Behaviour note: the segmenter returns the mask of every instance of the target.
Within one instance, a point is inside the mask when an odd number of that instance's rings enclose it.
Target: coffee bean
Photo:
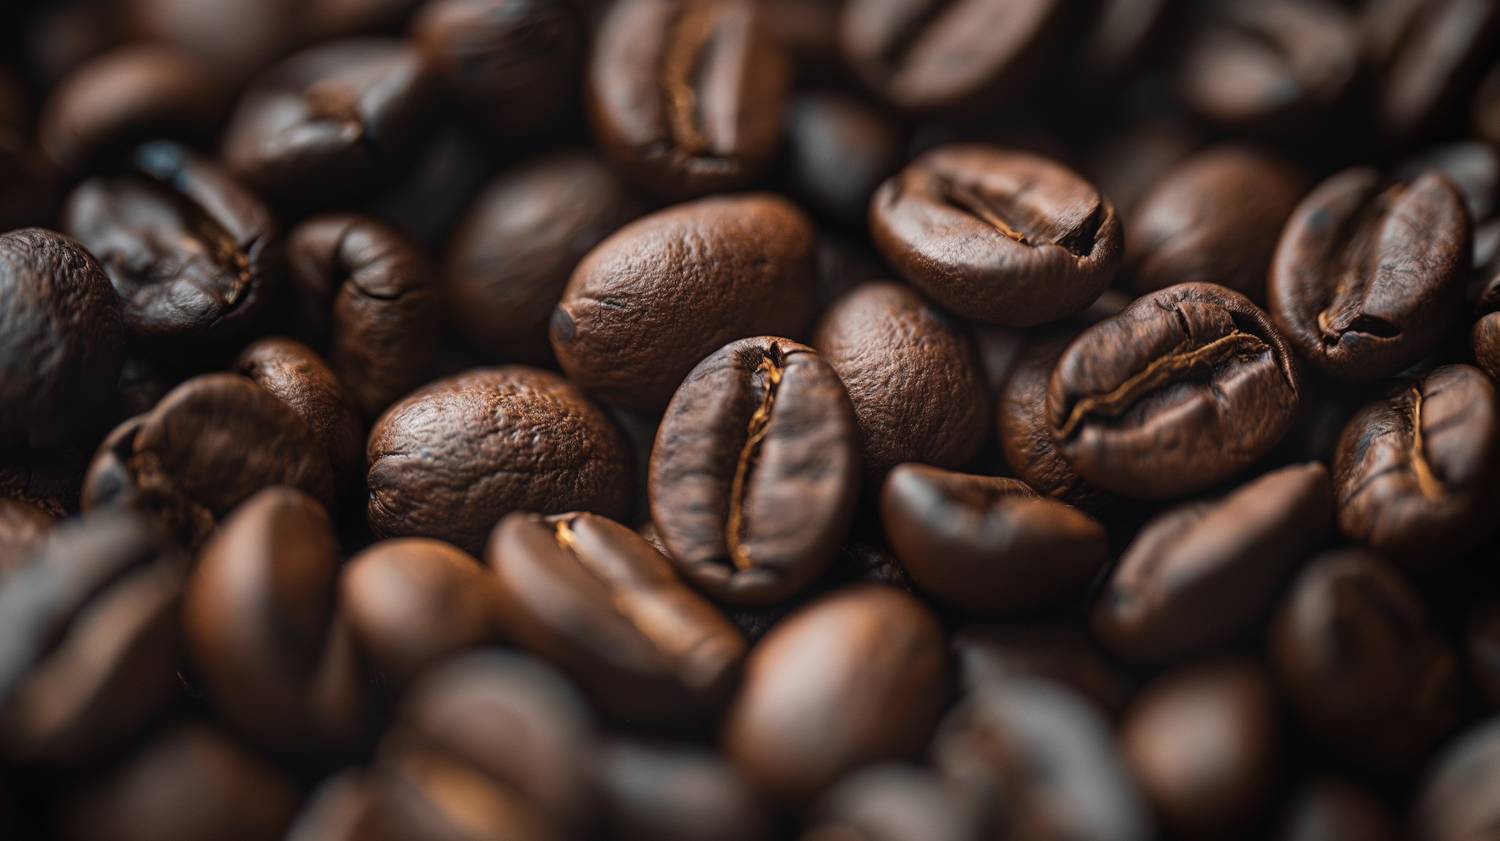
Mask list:
[[[205,68],[238,87],[252,74],[286,51],[301,34],[298,30],[303,14],[311,15],[311,8],[326,4],[321,1],[265,0],[252,4],[239,3],[234,0],[196,0],[188,4],[175,0],[122,0],[117,16],[124,19],[118,22],[131,36],[148,41],[173,43],[209,65]]]
[[[969,693],[989,684],[1032,678],[1040,678],[1067,686],[1086,697],[1111,717],[1119,716],[1133,689],[1130,679],[1101,653],[1099,648],[1081,626],[1062,622],[1039,622],[1035,623],[969,624],[958,629],[953,640],[960,689]]]
[[[1084,512],[1040,496],[1020,480],[962,474],[908,462],[894,468],[887,477],[879,501],[886,537],[919,588],[946,604],[972,612],[996,614],[1023,613],[1055,605],[1080,588],[1103,561],[1108,546],[1104,528]]]
[[[1469,613],[1464,642],[1465,658],[1469,677],[1485,705],[1492,710],[1500,710],[1500,600],[1491,599],[1476,606]]]
[[[1403,388],[1389,399],[1365,405],[1344,427],[1333,468],[1339,527],[1344,536],[1416,571],[1448,568],[1490,536],[1497,525],[1496,499],[1500,492],[1500,430],[1494,384],[1478,369],[1463,365],[1444,366]]]
[[[1471,239],[1462,197],[1447,178],[1436,172],[1423,173],[1410,182],[1385,185],[1373,169],[1355,168],[1331,176],[1303,200],[1284,228],[1267,284],[1270,311],[1284,334],[1300,354],[1331,375],[1347,379],[1376,379],[1394,374],[1423,357],[1441,337],[1459,310],[1471,254]]]
[[[316,216],[301,223],[289,236],[288,250],[304,328],[316,344],[327,344],[329,363],[362,412],[371,418],[430,377],[441,335],[443,302],[433,271],[419,249],[389,225],[364,214],[337,213]]]
[[[893,123],[878,111],[856,98],[840,92],[830,90],[804,93],[793,100],[789,108],[787,131],[791,178],[799,194],[814,208],[845,224],[859,226],[865,222],[870,199],[879,184],[899,168],[901,160],[901,140]]]
[[[1401,162],[1395,169],[1395,177],[1408,182],[1427,170],[1437,170],[1447,176],[1463,197],[1468,216],[1476,227],[1492,220],[1500,199],[1500,151],[1489,143],[1477,140],[1467,140],[1428,147]],[[1475,236],[1476,269],[1488,261],[1479,257],[1480,246]]]
[[[790,69],[786,52],[769,27],[765,14],[753,0],[624,0],[613,5],[599,26],[586,74],[585,97],[596,143],[622,175],[644,191],[668,202],[752,186],[770,162],[780,142]]]
[[[812,344],[840,377],[853,406],[859,428],[865,491],[873,497],[893,466],[911,460],[950,469],[964,465],[977,452],[986,431],[985,393],[979,365],[970,341],[952,320],[912,289],[890,281],[864,283],[834,301],[817,326]]]
[[[1215,283],[1242,293],[1260,306],[1265,306],[1265,280],[1282,227],[1306,191],[1304,177],[1284,161],[1249,145],[1228,144],[1212,147],[1187,158],[1164,175],[1141,200],[1126,228],[1125,264],[1137,291],[1145,293],[1183,282]]]
[[[577,266],[551,319],[552,347],[565,374],[594,396],[630,409],[657,410],[665,407],[679,384],[702,359],[734,339],[760,335],[801,339],[812,315],[815,235],[811,221],[791,203],[768,193],[713,197],[671,207],[634,221],[603,241]]]
[[[1476,365],[1493,380],[1500,376],[1500,313],[1488,313],[1475,322],[1470,333],[1470,342]]]
[[[1461,118],[1461,108],[1489,62],[1495,59],[1494,37],[1500,32],[1500,11],[1488,3],[1465,0],[1431,0],[1427,2],[1392,2],[1369,4],[1362,22],[1366,53],[1384,71],[1378,94],[1378,115],[1385,132],[1403,141],[1453,125]]]
[[[1290,574],[1330,533],[1333,519],[1333,488],[1327,469],[1317,462],[1283,468],[1246,483],[1221,500],[1192,502],[1171,509],[1147,523],[1121,558],[1099,595],[1091,620],[1095,634],[1112,649],[1135,661],[1159,663],[1212,651],[1240,638],[1263,616]]]
[[[1396,821],[1389,808],[1371,793],[1341,777],[1323,776],[1309,781],[1300,786],[1281,816],[1277,833],[1274,837],[1279,841],[1342,841],[1346,839],[1363,839],[1367,841],[1396,841],[1401,836]]]
[[[846,839],[878,839],[882,841],[962,841],[976,837],[975,818],[956,791],[931,771],[916,765],[901,763],[882,763],[867,766],[847,776],[816,802],[810,811],[801,841],[842,841]]]
[[[394,405],[376,422],[368,440],[369,522],[378,537],[423,536],[444,540],[471,554],[480,554],[492,525],[513,510],[555,512],[586,510],[619,517],[629,510],[630,456],[623,440],[609,419],[570,383],[548,372],[516,365],[498,368],[476,369],[437,381]]]
[[[0,319],[0,450],[21,446],[46,447],[59,445],[86,426],[94,414],[105,406],[123,365],[124,336],[120,302],[98,264],[78,242],[54,232],[31,228],[0,234],[0,296],[6,301]]]
[[[93,177],[81,183],[69,196],[60,216],[64,230],[95,254],[122,299],[125,328],[134,341],[150,351],[215,348],[235,344],[260,331],[285,281],[284,257],[274,216],[255,195],[235,181],[222,167],[171,141],[157,141],[138,148],[131,157],[135,174],[121,177]]]
[[[1272,627],[1271,652],[1281,688],[1307,729],[1330,746],[1366,767],[1397,771],[1413,769],[1460,721],[1462,697],[1454,653],[1430,624],[1422,601],[1391,566],[1362,550],[1339,550],[1320,555],[1301,572],[1283,600]]]
[[[879,187],[870,205],[871,235],[880,253],[900,274],[940,304],[967,317],[1004,326],[1030,326],[1062,318],[1086,308],[1114,278],[1123,252],[1122,226],[1113,206],[1096,188],[1064,165],[1035,154],[980,144],[951,144],[929,151]]]
[[[1263,669],[1247,660],[1216,660],[1174,669],[1152,683],[1133,701],[1120,727],[1120,744],[1125,760],[1167,832],[1181,838],[1222,838],[1241,830],[1263,805],[1274,785],[1278,763],[1276,702]]]
[[[1432,763],[1420,788],[1411,819],[1410,836],[1418,841],[1456,841],[1460,839],[1483,838],[1492,832],[1500,816],[1500,717],[1492,717],[1472,727],[1460,736]]]
[[[471,204],[447,248],[444,273],[453,319],[465,342],[490,361],[511,361],[546,365],[553,359],[548,334],[549,320],[578,262],[607,236],[645,210],[596,155],[582,151],[564,151],[532,159],[496,177]]]
[[[780,600],[801,589],[826,567],[849,527],[860,486],[858,434],[853,408],[836,373],[812,348],[783,339],[762,337],[731,342],[695,367],[673,397],[657,433],[648,475],[652,520],[673,561],[687,579],[714,598],[733,602],[762,603]]]
[[[947,697],[947,667],[941,629],[935,617],[914,598],[888,586],[855,583],[806,604],[780,622],[752,649],[739,690],[722,724],[722,741],[728,757],[763,791],[789,804],[804,804],[856,766],[877,760],[911,758],[920,750]]]
[[[1053,444],[1086,481],[1104,490],[1136,498],[1168,498],[1201,490],[1230,478],[1272,448],[1291,426],[1298,402],[1298,376],[1290,349],[1264,312],[1239,293],[1211,284],[1180,284],[1142,297],[1121,313],[1086,330],[1065,351],[1056,366],[1047,392],[1046,417]]]
[[[42,507],[23,500],[0,496],[0,579],[21,566],[42,543],[47,534],[57,523],[59,518]]]
[[[695,745],[617,738],[604,745],[598,760],[607,837],[621,841],[761,841],[773,837],[765,803],[745,777],[713,751]]]

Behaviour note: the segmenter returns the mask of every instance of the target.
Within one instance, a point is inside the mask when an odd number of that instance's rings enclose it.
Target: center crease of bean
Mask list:
[[[761,445],[768,431],[774,405],[784,369],[777,359],[769,356],[761,361],[757,371],[765,373],[765,394],[760,405],[752,415],[748,424],[748,436],[737,463],[736,471],[731,487],[728,522],[726,526],[726,538],[730,557],[736,568],[743,571],[756,568],[756,563],[742,541],[744,526],[744,504],[748,477],[759,454]]]

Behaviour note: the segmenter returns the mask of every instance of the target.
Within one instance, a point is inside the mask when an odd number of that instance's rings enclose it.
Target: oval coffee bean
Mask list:
[[[1412,770],[1461,720],[1462,700],[1456,655],[1429,622],[1424,603],[1392,567],[1362,550],[1347,549],[1324,553],[1304,568],[1285,597],[1272,626],[1271,655],[1283,693],[1306,727],[1318,738],[1363,766],[1396,771]]]
[[[1371,793],[1341,777],[1325,776],[1308,781],[1301,785],[1280,818],[1276,841],[1396,841],[1401,837],[1400,829],[1389,808]]]
[[[1181,284],[1144,296],[1120,313],[1086,330],[1064,351],[1051,378],[1046,401],[1047,422],[1053,443],[1084,479],[1100,488],[1134,498],[1162,499],[1199,491],[1230,478],[1274,447],[1292,425],[1298,402],[1298,376],[1291,350],[1264,312],[1240,294],[1212,284]]]
[[[765,841],[773,837],[766,805],[747,779],[717,753],[695,745],[616,738],[604,744],[598,758],[606,836],[621,841]]]
[[[669,556],[688,579],[715,599],[753,603],[775,602],[798,591],[827,565],[850,525],[860,485],[858,434],[853,408],[836,373],[812,348],[783,339],[762,337],[731,342],[697,365],[676,392],[659,427],[648,473],[652,520]]]
[[[1019,480],[962,474],[908,462],[894,468],[887,477],[880,496],[880,511],[887,539],[918,587],[946,604],[979,613],[1024,613],[1057,604],[1084,584],[1103,561],[1108,547],[1104,528],[1086,513],[1041,496]]]
[[[761,335],[801,338],[813,313],[815,271],[815,232],[809,218],[788,201],[769,193],[714,197],[677,205],[636,220],[606,239],[579,263],[551,320],[551,341],[557,358],[565,374],[591,395],[629,409],[659,410],[665,407],[679,384],[701,360],[733,339]]]
[[[1251,821],[1272,791],[1277,771],[1277,703],[1262,668],[1248,661],[1222,659],[1171,670],[1144,689],[1128,709],[1119,734],[1121,750],[1140,787],[1168,832],[1182,838],[1203,839],[1228,837]]]
[[[945,703],[948,691],[946,653],[942,630],[935,616],[916,599],[890,586],[854,583],[804,605],[776,624],[751,652],[739,691],[722,724],[722,739],[727,756],[763,791],[789,804],[804,804],[855,767],[877,760],[911,758],[919,751]]]
[[[330,5],[326,1],[266,0],[252,4],[241,3],[236,0],[195,0],[185,5],[178,0],[122,0],[115,25],[123,25],[128,35],[148,41],[177,44],[209,65],[205,69],[237,86],[242,85],[246,78],[294,45],[297,40],[321,31],[311,25],[320,18],[319,7]],[[297,31],[306,24],[307,32]],[[339,2],[346,8],[354,4]]]
[[[1218,649],[1245,634],[1266,611],[1290,574],[1330,533],[1333,519],[1333,488],[1327,469],[1317,462],[1286,467],[1242,485],[1220,501],[1186,503],[1157,516],[1143,527],[1106,581],[1093,611],[1092,626],[1096,636],[1113,650],[1135,661],[1157,664]]]
[[[1348,538],[1414,570],[1435,570],[1450,566],[1493,534],[1500,517],[1500,411],[1494,386],[1483,373],[1467,365],[1442,366],[1387,400],[1366,405],[1344,426],[1333,468],[1340,531]]]
[[[894,124],[878,111],[857,98],[838,91],[826,90],[801,93],[790,105],[788,121],[788,152],[791,176],[799,195],[811,206],[841,222],[855,226],[864,225],[871,197],[880,183],[899,168],[902,157],[901,139]]]
[[[951,469],[962,466],[976,453],[985,435],[986,413],[984,382],[972,344],[952,320],[912,289],[894,282],[877,281],[864,283],[836,299],[819,322],[812,344],[839,376],[852,403],[859,428],[865,490],[876,494],[888,471],[901,462],[914,461]]]
[[[473,555],[483,551],[486,536],[497,521],[514,510],[556,513],[583,509],[607,516],[622,516],[630,509],[631,461],[624,439],[609,418],[569,382],[549,372],[518,366],[471,370],[433,383],[392,406],[375,424],[368,439],[369,524],[378,537],[423,536],[444,540]]]
[[[584,686],[605,713],[619,720],[665,724],[705,717],[723,703],[736,678],[747,645],[742,635],[717,608],[677,579],[670,562],[633,531],[613,521],[584,512],[547,518],[515,511],[502,520],[491,535],[484,558],[498,575],[502,609],[499,615],[513,639],[566,670]]]
[[[1471,259],[1471,234],[1462,196],[1446,176],[1427,170],[1409,182],[1385,185],[1373,168],[1351,168],[1328,178],[1303,200],[1284,227],[1267,283],[1269,310],[1295,350],[1329,374],[1344,379],[1376,379],[1389,376],[1419,360],[1440,340],[1462,305],[1463,288]]]
[[[776,153],[781,137],[790,71],[788,58],[759,5],[751,0],[622,0],[611,6],[596,33],[586,78],[587,109],[596,142],[620,173],[641,189],[663,200],[674,201],[752,186]]]
[[[124,358],[124,332],[120,301],[103,270],[82,245],[62,235],[35,227],[0,234],[0,298],[6,302],[0,313],[0,449],[57,446],[82,429],[105,407],[118,379]]]
[[[1494,42],[1500,31],[1500,10],[1488,3],[1465,0],[1439,0],[1435,2],[1370,4],[1364,29],[1375,36],[1367,49],[1385,70],[1378,96],[1378,115],[1383,128],[1395,139],[1408,140],[1455,123],[1454,118],[1485,67],[1485,61],[1495,58]]]
[[[1432,763],[1420,788],[1412,815],[1410,837],[1418,841],[1461,841],[1492,838],[1496,826],[1500,821],[1500,717],[1491,717],[1465,731]]]
[[[870,233],[879,252],[894,269],[940,304],[969,318],[1005,326],[1030,326],[1058,319],[1083,310],[1107,287],[1117,272],[1123,251],[1122,225],[1112,204],[1095,187],[1064,165],[1034,154],[980,144],[951,144],[929,151],[879,187],[870,205]]]
[[[1124,261],[1136,291],[1145,293],[1183,282],[1215,283],[1244,294],[1259,305],[1265,306],[1265,281],[1282,227],[1308,189],[1303,175],[1278,158],[1247,145],[1227,144],[1209,148],[1180,162],[1152,187],[1128,219]]]
[[[447,249],[444,274],[453,319],[465,342],[488,360],[546,364],[553,358],[548,335],[548,322],[577,263],[604,238],[645,210],[595,154],[583,151],[565,151],[535,158],[507,171],[488,184],[467,210]]]
[[[1470,680],[1477,690],[1483,703],[1491,710],[1500,710],[1500,599],[1492,599],[1475,606],[1469,613],[1465,637],[1465,657]]]
[[[957,793],[932,771],[907,763],[881,763],[864,767],[845,777],[810,808],[801,841],[838,841],[842,839],[878,839],[882,841],[965,841],[976,837],[976,820]]]

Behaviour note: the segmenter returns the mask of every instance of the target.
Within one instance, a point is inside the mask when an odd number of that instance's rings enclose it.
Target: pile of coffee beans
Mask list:
[[[0,0],[0,841],[1500,841],[1500,0]]]

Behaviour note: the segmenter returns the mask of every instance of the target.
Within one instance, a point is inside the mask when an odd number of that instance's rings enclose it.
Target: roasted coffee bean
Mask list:
[[[83,172],[92,164],[131,145],[160,136],[179,136],[191,140],[207,137],[222,110],[222,94],[212,69],[190,54],[164,44],[141,43],[121,46],[91,59],[64,78],[50,94],[38,122],[38,144],[50,160],[65,171]]]
[[[716,753],[694,745],[615,738],[603,746],[598,759],[598,784],[602,793],[605,836],[613,841],[761,841],[773,837],[765,804],[746,778]]]
[[[1369,792],[1342,778],[1326,776],[1311,780],[1301,785],[1283,813],[1275,837],[1276,841],[1397,841],[1401,836],[1395,819],[1387,806]]]
[[[1058,0],[960,0],[944,4],[921,0],[856,0],[843,5],[839,25],[839,48],[862,81],[902,110],[921,113],[965,113],[1004,93],[1028,86],[1038,66],[1071,22],[1078,5]]]
[[[290,782],[218,729],[203,723],[181,723],[161,734],[120,764],[72,786],[63,792],[53,814],[58,838],[67,841],[152,841],[169,838],[179,841],[275,841],[282,838],[295,813],[298,797]]]
[[[836,373],[812,348],[783,339],[761,337],[731,342],[697,365],[677,390],[658,430],[648,473],[652,520],[669,556],[687,579],[716,599],[746,604],[778,601],[798,591],[826,567],[849,527],[859,490],[859,442],[854,410]]]
[[[21,566],[42,543],[47,534],[57,524],[59,517],[40,506],[18,499],[0,496],[0,579]]]
[[[597,31],[586,76],[585,97],[596,143],[619,172],[639,188],[663,200],[674,201],[752,186],[770,162],[780,143],[790,71],[788,57],[769,26],[766,15],[753,0],[623,0],[612,5]]]
[[[497,168],[496,152],[490,142],[452,119],[441,123],[414,163],[402,178],[364,206],[364,210],[384,220],[418,245],[426,254],[438,254],[453,233],[467,204],[472,201]]]
[[[1385,131],[1397,140],[1405,140],[1457,123],[1466,100],[1488,63],[1496,58],[1495,37],[1500,30],[1500,11],[1490,3],[1471,0],[1420,0],[1416,2],[1384,2],[1367,4],[1363,26],[1366,54],[1384,71],[1378,95],[1378,115]]]
[[[1333,469],[1339,527],[1346,538],[1415,570],[1438,570],[1452,565],[1494,533],[1500,514],[1495,505],[1500,495],[1500,413],[1494,385],[1481,371],[1466,365],[1446,365],[1434,371],[1388,399],[1364,406],[1344,427]]]
[[[642,213],[644,208],[596,155],[582,150],[552,153],[521,164],[491,181],[471,204],[447,249],[444,273],[452,317],[465,342],[490,361],[511,361],[546,365],[553,359],[548,334],[549,320],[578,262],[607,236]]]
[[[437,381],[392,406],[376,423],[368,439],[369,524],[379,537],[424,536],[444,540],[471,554],[480,554],[492,525],[512,510],[556,512],[587,510],[606,516],[623,516],[630,508],[630,455],[623,439],[608,417],[567,381],[549,372],[518,366],[473,370]]]
[[[1209,148],[1182,161],[1153,186],[1130,217],[1126,230],[1125,264],[1135,289],[1142,294],[1182,282],[1214,283],[1236,290],[1261,306],[1265,306],[1265,281],[1282,227],[1308,188],[1303,176],[1283,160],[1249,145],[1227,144]]]
[[[705,357],[734,339],[760,335],[802,338],[812,315],[815,271],[815,232],[809,219],[790,202],[768,193],[708,198],[671,207],[634,221],[603,241],[577,266],[551,319],[551,344],[564,373],[587,392],[628,409],[663,409],[682,380]],[[616,10],[642,5],[636,0],[619,4]]]
[[[873,761],[913,757],[921,748],[947,699],[948,677],[942,630],[936,618],[916,599],[890,586],[857,583],[837,590],[801,607],[780,622],[751,651],[739,691],[724,720],[721,738],[729,758],[763,791],[789,804],[804,804],[855,767]]]
[[[1477,690],[1483,703],[1492,710],[1500,710],[1500,599],[1481,603],[1469,612],[1465,638],[1465,657],[1470,680]]]
[[[392,39],[366,38],[325,42],[296,54],[263,72],[241,97],[221,139],[221,156],[236,176],[278,204],[301,209],[325,207],[365,197],[394,182],[414,159],[432,127],[431,111],[435,103],[434,83],[413,46]]]
[[[203,549],[183,595],[183,629],[197,679],[212,707],[234,726],[277,755],[320,758],[342,754],[356,744],[369,724],[369,701],[350,623],[336,602],[340,552],[333,525],[319,502],[294,488],[276,485],[260,491],[234,510]]]
[[[83,429],[108,401],[123,365],[124,337],[120,301],[98,263],[78,242],[53,232],[31,227],[0,235],[0,297],[6,302],[0,313],[0,424],[0,448],[57,446]]]
[[[494,579],[475,557],[441,541],[424,538],[399,538],[379,542],[355,555],[339,572],[338,601],[364,656],[392,687],[404,687],[427,667],[460,650],[499,640],[498,597]]]
[[[957,792],[931,771],[912,764],[882,763],[863,768],[849,775],[818,800],[810,810],[801,839],[807,841],[966,841],[976,837],[976,819]]]
[[[1198,839],[1230,837],[1250,823],[1271,792],[1277,772],[1277,704],[1262,668],[1246,660],[1218,660],[1184,667],[1168,672],[1144,689],[1128,709],[1120,731],[1121,750],[1140,787],[1167,831],[1177,837]]]
[[[1484,839],[1492,835],[1500,817],[1500,717],[1491,717],[1464,732],[1432,763],[1420,788],[1411,819],[1409,836],[1417,841],[1459,841],[1463,839]]]
[[[1086,308],[1113,279],[1123,254],[1123,228],[1112,204],[1082,177],[1061,164],[1035,154],[980,144],[947,144],[925,154],[880,186],[871,202],[869,218],[873,242],[889,264],[938,303],[969,318],[1006,326],[1032,326],[1071,315]]]
[[[298,35],[299,18],[308,7],[319,5],[319,1],[265,0],[250,4],[229,0],[125,0],[110,5],[119,6],[118,25],[132,36],[146,40],[174,44],[209,65],[216,74],[237,85],[286,51]]]
[[[1053,606],[1080,588],[1103,561],[1108,547],[1104,528],[1086,513],[1041,496],[1019,480],[962,474],[908,462],[893,469],[887,477],[880,496],[880,510],[887,539],[918,587],[942,602],[972,612],[995,614],[1023,613]]]
[[[1293,570],[1326,538],[1333,526],[1333,487],[1327,469],[1318,462],[1281,468],[1243,485],[1221,500],[1192,502],[1173,508],[1148,522],[1122,556],[1099,595],[1092,617],[1093,632],[1110,648],[1133,660],[1155,664],[1215,650],[1242,637],[1267,610]]]
[[[1153,836],[1150,812],[1119,753],[1106,718],[1083,698],[1064,686],[1039,678],[1021,678],[975,690],[946,717],[933,740],[931,752],[934,765],[994,824],[978,837],[1002,837],[1008,832],[1024,833],[1025,837],[1111,841],[1145,841]]]
[[[131,338],[150,351],[221,347],[240,342],[259,331],[284,282],[284,258],[274,216],[262,202],[218,165],[171,141],[157,141],[138,148],[131,157],[135,174],[117,177],[93,177],[70,193],[61,215],[63,230],[92,251],[122,299],[125,327]]]
[[[1473,324],[1470,334],[1470,342],[1476,365],[1488,375],[1492,380],[1500,378],[1500,313],[1488,313]]]
[[[300,223],[289,236],[288,253],[305,329],[316,344],[327,344],[329,363],[366,417],[374,417],[399,398],[429,379],[442,329],[443,303],[435,276],[420,250],[389,225],[364,214],[337,213],[317,216]]]
[[[1041,678],[1068,686],[1085,696],[1113,718],[1122,711],[1133,687],[1127,675],[1105,658],[1090,636],[1079,625],[1057,622],[1030,624],[971,624],[961,627],[954,636],[953,645],[960,689],[969,693],[989,684],[1029,678]]]
[[[423,4],[411,25],[411,35],[428,67],[488,134],[504,143],[543,139],[575,108],[586,38],[576,12],[566,0],[439,0]]]
[[[1444,175],[1429,171],[1408,182],[1386,185],[1374,169],[1354,167],[1328,178],[1303,200],[1284,228],[1266,285],[1270,311],[1287,338],[1300,354],[1332,376],[1347,379],[1379,379],[1393,374],[1417,361],[1439,341],[1459,310],[1471,257],[1470,229],[1462,195]]]
[[[857,226],[864,224],[871,197],[881,182],[899,168],[901,160],[901,140],[892,121],[857,98],[837,91],[828,90],[803,93],[790,104],[787,131],[791,178],[800,196],[816,209],[845,224]]]
[[[735,681],[747,646],[742,635],[717,608],[677,579],[670,562],[630,529],[613,521],[587,513],[564,514],[548,518],[516,511],[502,520],[491,535],[484,558],[498,576],[502,608],[498,616],[514,640],[570,672],[606,714],[623,721],[667,725],[707,716],[722,704]]]
[[[1272,449],[1291,426],[1298,403],[1298,376],[1290,348],[1265,314],[1241,294],[1212,284],[1180,284],[1142,297],[1121,313],[1086,330],[1063,353],[1052,376],[1046,399],[1046,419],[1053,444],[1085,480],[1104,490],[1136,498],[1167,498],[1202,490],[1229,478]]]
[[[875,495],[889,472],[898,463],[913,461],[950,469],[962,466],[977,452],[986,431],[986,405],[983,378],[971,343],[952,320],[912,289],[896,283],[883,281],[864,283],[834,301],[818,325],[812,343],[839,376],[854,407],[859,428],[865,491]]]
[[[150,517],[133,512],[107,512],[66,523],[50,533],[35,554],[0,580],[0,617],[4,617],[0,661],[0,751],[12,761],[85,766],[106,759],[141,735],[164,712],[176,694],[179,663],[178,604],[188,560]]]
[[[1272,627],[1271,654],[1283,693],[1309,731],[1327,744],[1365,767],[1401,771],[1411,770],[1460,722],[1462,698],[1456,656],[1430,623],[1423,602],[1391,566],[1362,550],[1346,549],[1324,553],[1304,568],[1283,600]]]

